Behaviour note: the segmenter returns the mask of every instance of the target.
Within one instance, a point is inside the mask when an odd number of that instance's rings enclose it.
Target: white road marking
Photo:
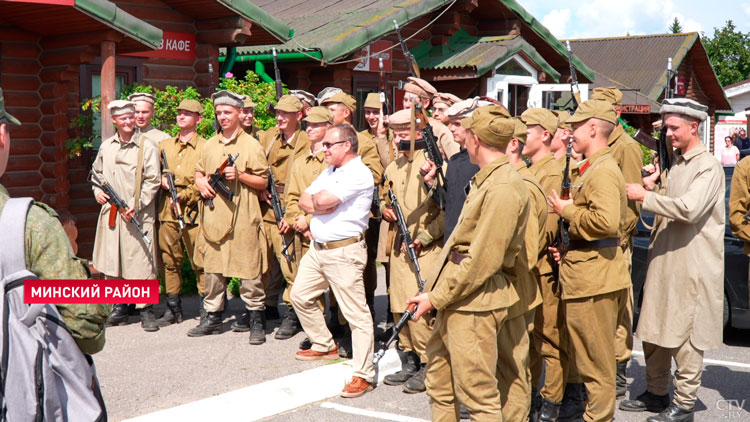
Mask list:
[[[237,390],[130,419],[125,422],[160,422],[164,421],[201,422],[208,420],[239,421],[255,421],[316,402],[338,396],[343,388],[352,376],[352,368],[348,360],[339,363],[322,366],[295,374],[272,380]],[[378,365],[378,382],[384,377],[401,369],[401,362],[395,350],[391,348]]]
[[[728,361],[709,359],[703,359],[704,366],[706,364],[713,364],[725,366],[730,366],[743,368],[750,369],[750,364],[747,363]],[[644,352],[636,350],[633,350],[632,353],[634,355],[644,356]]]
[[[321,403],[321,407],[331,409],[350,414],[397,422],[429,422],[429,420],[421,419],[389,413],[373,411],[331,402]]]

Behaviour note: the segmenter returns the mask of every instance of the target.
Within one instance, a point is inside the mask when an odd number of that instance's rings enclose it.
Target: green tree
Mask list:
[[[668,28],[669,32],[674,34],[681,33],[683,32],[683,28],[678,18],[676,17],[675,16],[673,21]]]
[[[750,33],[743,33],[737,29],[732,20],[728,20],[723,28],[714,28],[713,37],[708,37],[702,33],[703,43],[710,61],[722,86],[726,86],[750,78]]]

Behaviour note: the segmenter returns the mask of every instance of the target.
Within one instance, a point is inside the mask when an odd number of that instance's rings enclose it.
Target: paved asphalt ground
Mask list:
[[[337,396],[305,402],[306,392],[333,386],[334,393],[343,379],[320,376],[309,370],[325,371],[343,367],[335,362],[301,362],[293,358],[305,333],[300,333],[290,340],[280,341],[272,337],[281,320],[269,323],[266,345],[253,346],[247,345],[248,333],[233,333],[228,329],[234,317],[227,318],[224,333],[200,338],[188,338],[186,331],[197,324],[197,297],[184,299],[188,319],[184,323],[164,328],[155,333],[142,332],[137,317],[131,317],[132,325],[108,328],[106,348],[94,357],[111,421],[124,420],[186,405],[182,414],[166,412],[138,419],[188,422],[192,420],[206,422],[205,418],[199,417],[190,403],[209,398],[214,398],[197,404],[197,408],[217,406],[228,412],[221,418],[223,422],[260,420],[277,422],[342,421],[390,421],[413,422],[430,420],[429,400],[425,394],[410,395],[401,392],[401,388],[381,384],[374,391],[356,399],[344,399]],[[706,353],[705,371],[697,405],[696,421],[750,421],[750,331],[732,331],[725,334],[725,345],[720,349]],[[628,369],[631,393],[636,395],[645,389],[645,365],[640,342],[636,341],[634,356]],[[644,421],[649,414],[626,413],[617,410],[616,421]],[[384,293],[380,291],[376,301],[377,318],[382,327],[386,305]],[[230,302],[229,315],[238,314],[242,308],[240,300],[236,298]],[[321,377],[310,382],[302,379],[306,374]],[[278,388],[279,393],[264,397],[263,392],[273,391]],[[269,412],[262,415],[259,411],[261,406]],[[239,409],[226,404],[227,400]]]

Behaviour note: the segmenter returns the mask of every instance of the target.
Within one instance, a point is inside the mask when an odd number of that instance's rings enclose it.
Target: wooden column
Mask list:
[[[112,41],[101,41],[101,57],[102,61],[101,76],[101,108],[102,140],[106,139],[114,135],[115,131],[107,105],[114,99],[116,86],[115,79],[116,66],[115,55],[115,43]]]

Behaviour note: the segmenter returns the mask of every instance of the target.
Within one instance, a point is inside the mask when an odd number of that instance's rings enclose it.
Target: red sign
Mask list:
[[[6,1],[22,3],[49,4],[47,5],[75,6],[75,0],[6,0]]]
[[[674,82],[674,91],[675,95],[682,95],[682,96],[686,95],[686,81],[684,77],[675,77]]]
[[[357,55],[357,58],[361,58],[354,71],[379,72],[379,58],[383,58],[384,68],[385,72],[390,73],[392,70],[392,49],[384,51],[393,45],[391,42],[380,40],[362,48]],[[382,51],[382,53],[377,54],[377,53]]]
[[[196,38],[195,34],[170,32],[164,31],[162,42],[157,50],[123,54],[127,56],[148,57],[174,59],[181,59],[194,60],[196,56]]]
[[[112,304],[118,303],[159,304],[159,280],[24,280],[24,303],[31,304]]]
[[[650,109],[650,105],[646,104],[623,104],[620,108],[621,113],[626,114],[650,114],[651,110]]]

